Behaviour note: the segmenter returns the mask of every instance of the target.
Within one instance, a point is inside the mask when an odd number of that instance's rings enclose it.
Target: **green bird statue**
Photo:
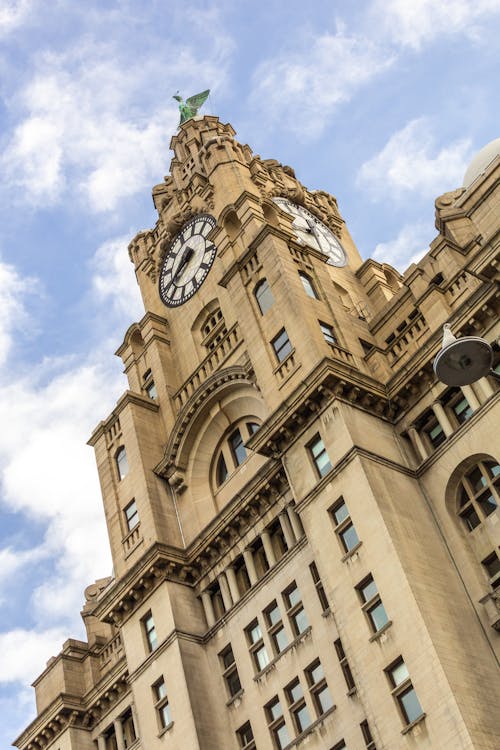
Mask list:
[[[195,116],[200,108],[206,100],[211,90],[207,90],[192,96],[185,101],[184,101],[178,92],[172,97],[179,102],[180,121],[179,125],[183,124],[187,120]]]

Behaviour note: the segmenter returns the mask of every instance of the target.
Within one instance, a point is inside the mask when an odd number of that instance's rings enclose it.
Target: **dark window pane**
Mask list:
[[[470,531],[479,526],[481,522],[475,510],[471,504],[469,507],[460,514],[467,526]]]
[[[488,515],[495,511],[497,507],[497,503],[490,491],[486,491],[480,495],[477,499],[478,503],[485,514]]]
[[[240,691],[241,687],[240,679],[236,670],[226,677],[228,688],[231,696],[233,696]]]
[[[217,476],[216,480],[218,486],[224,483],[228,475],[228,471],[226,463],[223,454],[220,454],[217,465],[217,473],[216,471]]]
[[[234,662],[235,661],[233,653],[231,648],[228,648],[222,655],[222,659],[225,670],[226,669],[231,666]]]
[[[474,467],[466,476],[473,488],[474,492],[478,492],[482,487],[486,486],[487,482],[486,478],[479,467]]]
[[[229,441],[236,467],[238,466],[245,460],[247,455],[246,451],[241,434],[239,428],[233,432],[229,438]]]

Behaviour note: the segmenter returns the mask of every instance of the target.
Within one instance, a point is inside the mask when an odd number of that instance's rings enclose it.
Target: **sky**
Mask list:
[[[442,193],[460,187],[470,158],[498,134],[500,99],[498,95],[500,0],[286,0],[23,0],[0,0],[0,731],[0,750],[4,750],[35,715],[32,682],[68,637],[84,638],[80,617],[84,587],[112,571],[93,450],[85,444],[96,424],[107,416],[127,385],[115,352],[128,326],[143,315],[127,245],[136,233],[156,224],[150,189],[167,175],[172,154],[168,145],[178,123],[177,103],[171,97],[178,89],[185,97],[209,87],[212,92],[202,111],[232,124],[239,139],[260,155],[292,166],[306,187],[332,192],[362,255],[390,263],[402,271],[424,253],[434,236],[434,199]]]

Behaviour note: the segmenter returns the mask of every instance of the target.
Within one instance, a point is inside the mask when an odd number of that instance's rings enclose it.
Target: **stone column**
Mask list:
[[[295,509],[292,505],[287,505],[286,509],[293,531],[296,540],[298,541],[303,535],[303,530],[300,518]]]
[[[115,733],[117,745],[117,750],[125,750],[125,745],[123,731],[122,723],[120,719],[115,719],[113,722]]]
[[[258,577],[254,562],[253,553],[250,548],[246,548],[243,552],[243,556],[245,563],[249,579],[251,585],[255,585],[258,581]]]
[[[473,411],[475,411],[480,408],[480,403],[475,393],[470,385],[465,385],[460,387],[462,392],[469,404]]]
[[[488,400],[492,396],[494,395],[495,391],[492,386],[489,380],[485,377],[484,377],[474,383],[474,388],[480,391],[483,397],[484,401]]]
[[[428,454],[422,440],[420,435],[415,427],[413,426],[408,428],[408,434],[414,449],[418,457],[423,461],[428,457]]]
[[[432,404],[432,409],[436,417],[446,436],[450,436],[453,432],[453,428],[447,416],[443,407],[439,401],[437,401]]]
[[[105,735],[101,734],[97,736],[98,750],[106,750],[106,740]]]
[[[231,596],[234,604],[240,599],[240,594],[237,580],[235,571],[233,566],[229,566],[225,571],[228,583]]]
[[[204,610],[207,623],[210,628],[215,624],[216,620],[213,605],[211,596],[209,591],[204,591],[201,595],[202,602]]]
[[[269,532],[263,531],[261,534],[262,541],[268,564],[271,569],[276,563],[276,559]]]
[[[287,549],[291,549],[295,543],[295,539],[290,522],[289,518],[286,511],[282,511],[278,516],[279,520],[284,536],[287,548]]]
[[[224,572],[221,572],[217,577],[219,584],[225,610],[228,611],[232,606],[232,601],[230,592],[226,576]]]

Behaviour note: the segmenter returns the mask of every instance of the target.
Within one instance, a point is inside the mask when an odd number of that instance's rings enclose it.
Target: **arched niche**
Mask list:
[[[264,203],[262,209],[263,207],[263,213],[265,221],[271,225],[275,227],[279,227],[279,221],[278,216],[273,204],[268,203]]]
[[[223,214],[221,217],[221,220],[225,230],[232,243],[235,240],[241,231],[242,225],[236,211],[233,207],[229,207]]]

